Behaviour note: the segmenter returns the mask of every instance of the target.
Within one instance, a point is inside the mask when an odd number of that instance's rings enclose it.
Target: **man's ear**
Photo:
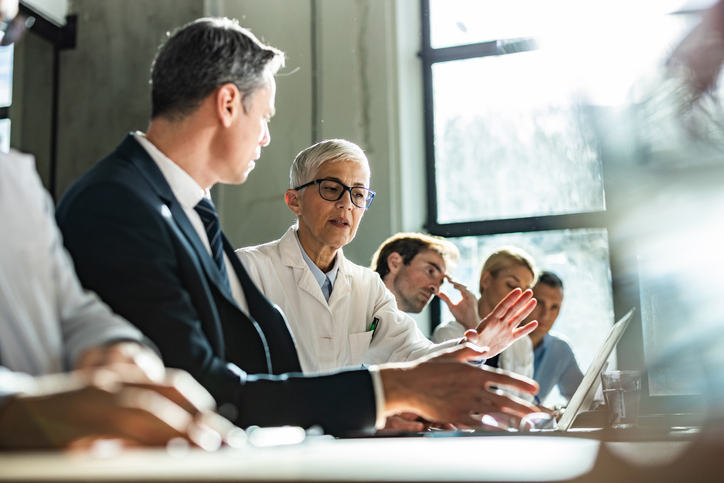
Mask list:
[[[285,194],[285,199],[286,203],[292,212],[297,216],[301,216],[302,212],[300,203],[301,199],[301,193],[297,190],[292,189],[288,189]]]
[[[400,254],[396,252],[392,252],[387,258],[387,264],[391,275],[396,275],[397,273],[404,264],[404,259]]]
[[[228,83],[221,86],[217,89],[215,98],[216,102],[216,110],[220,120],[224,127],[230,127],[235,117],[239,115],[243,109],[243,105],[240,92],[234,83]]]

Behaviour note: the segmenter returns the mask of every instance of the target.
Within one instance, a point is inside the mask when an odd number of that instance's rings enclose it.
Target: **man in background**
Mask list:
[[[420,313],[427,306],[434,295],[440,296],[439,290],[446,277],[449,269],[452,269],[459,259],[460,253],[456,246],[443,238],[417,233],[399,233],[385,240],[372,257],[371,269],[377,272],[385,285],[395,297],[399,310],[410,313]]]
[[[552,272],[543,271],[533,289],[537,304],[527,320],[537,320],[539,325],[529,336],[533,344],[534,350],[534,378],[540,385],[539,399],[542,403],[553,388],[557,385],[562,396],[569,400],[573,395],[583,379],[583,375],[576,361],[575,356],[568,341],[559,334],[550,332],[559,314],[563,300],[563,284],[560,278]]]

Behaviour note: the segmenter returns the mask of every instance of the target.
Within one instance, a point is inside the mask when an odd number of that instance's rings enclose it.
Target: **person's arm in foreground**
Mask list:
[[[140,366],[127,363],[114,363],[100,368],[87,368],[70,373],[36,377],[12,373],[0,367],[0,377],[13,378],[18,392],[0,399],[0,449],[28,449],[59,448],[99,438],[117,438],[133,444],[154,445],[164,444],[174,438],[182,438],[208,450],[217,449],[222,440],[221,434],[227,436],[234,429],[229,423],[209,411],[214,407],[213,398],[186,373],[179,371],[162,372],[161,379],[152,380]]]

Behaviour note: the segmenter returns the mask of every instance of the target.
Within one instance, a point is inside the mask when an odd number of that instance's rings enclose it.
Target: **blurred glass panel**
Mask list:
[[[9,152],[10,146],[11,124],[10,119],[0,119],[0,151],[5,153]]]
[[[551,57],[542,51],[433,64],[436,178],[438,194],[438,223],[445,223],[599,211],[605,209],[601,165],[598,147],[587,113],[579,101],[568,76],[551,63]]]
[[[589,23],[597,24],[599,29],[605,29],[610,33],[615,29],[617,35],[621,34],[617,20],[624,22],[685,9],[706,8],[713,0],[693,1],[687,0],[569,0],[430,0],[431,47],[441,48],[520,37],[545,37],[563,32],[567,34],[580,28],[586,29]]]
[[[10,106],[12,98],[13,57],[13,45],[4,47],[0,47],[0,107],[5,107]]]
[[[582,230],[568,230],[457,238],[451,239],[461,251],[461,260],[453,276],[468,286],[472,292],[479,296],[479,280],[481,267],[489,255],[503,245],[512,245],[524,249],[533,256],[540,269],[554,272],[563,280],[565,297],[560,314],[552,330],[561,333],[570,339],[581,370],[585,373],[614,321],[607,231],[603,229],[587,229]],[[455,301],[460,299],[459,293],[448,282],[441,289]],[[454,319],[443,302],[441,322]],[[556,402],[551,393],[546,404],[563,403],[562,399]],[[611,360],[615,366],[615,353]]]
[[[430,0],[431,44],[433,48],[439,48],[511,38],[524,37],[533,35],[539,31],[538,15],[533,14],[534,9],[540,11],[545,2],[525,0],[513,0],[504,2],[487,0]]]

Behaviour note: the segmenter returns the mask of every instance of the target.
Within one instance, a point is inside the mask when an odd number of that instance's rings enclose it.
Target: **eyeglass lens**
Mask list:
[[[322,198],[328,201],[336,201],[341,198],[346,190],[344,185],[335,181],[329,180],[322,180],[319,185],[320,195]],[[359,208],[367,208],[372,198],[370,190],[358,187],[351,187],[349,190],[352,203]]]

